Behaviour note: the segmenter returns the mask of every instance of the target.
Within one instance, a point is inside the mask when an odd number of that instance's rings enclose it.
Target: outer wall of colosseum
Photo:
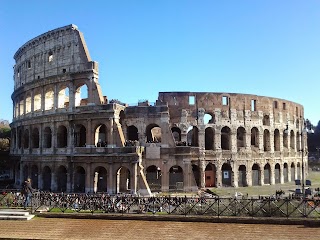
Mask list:
[[[117,100],[109,100],[102,93],[98,80],[98,63],[91,60],[83,35],[75,25],[68,25],[45,33],[27,42],[15,54],[13,105],[13,111],[11,157],[18,162],[16,169],[16,185],[27,177],[32,177],[33,187],[45,190],[75,192],[107,192],[111,194],[123,192],[146,194],[155,191],[196,191],[200,188],[209,187],[233,187],[272,184],[279,184],[301,178],[303,164],[307,170],[306,156],[306,135],[301,133],[304,113],[301,105],[282,99],[247,94],[190,92],[160,92],[156,103],[142,102],[132,107]]]

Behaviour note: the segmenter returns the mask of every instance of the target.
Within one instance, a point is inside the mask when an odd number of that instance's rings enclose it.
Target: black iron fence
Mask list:
[[[44,210],[51,212],[58,212],[105,213],[132,214],[147,214],[196,215],[223,217],[269,217],[292,218],[320,218],[320,199],[315,198],[311,199],[270,198],[266,197],[262,198],[232,198],[210,197],[174,197],[170,196],[154,197],[145,197],[129,195],[116,195],[112,196],[104,193],[91,194],[87,194],[40,192],[34,192],[30,207],[31,211]],[[19,192],[12,191],[0,194],[0,206],[8,208],[22,208],[24,200],[24,196]]]

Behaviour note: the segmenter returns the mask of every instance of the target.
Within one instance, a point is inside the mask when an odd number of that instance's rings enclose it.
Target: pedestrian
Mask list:
[[[24,201],[24,207],[25,211],[28,206],[31,200],[32,196],[32,192],[36,190],[32,188],[31,184],[31,180],[32,179],[28,178],[27,179],[24,183],[22,187],[22,193],[23,193],[25,198]]]

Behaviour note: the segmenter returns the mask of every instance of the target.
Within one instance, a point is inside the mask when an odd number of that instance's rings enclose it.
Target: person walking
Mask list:
[[[24,182],[22,190],[25,198],[24,201],[24,210],[25,208],[25,211],[28,206],[31,200],[32,196],[32,192],[36,190],[34,188],[33,190],[31,183],[31,179],[29,178],[28,177],[26,181],[24,181]]]

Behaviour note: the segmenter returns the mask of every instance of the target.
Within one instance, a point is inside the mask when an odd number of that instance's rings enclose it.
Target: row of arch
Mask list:
[[[13,138],[17,137],[17,148],[40,148],[40,134],[42,134],[41,139],[43,149],[44,148],[51,148],[53,145],[53,132],[51,127],[47,126],[40,132],[39,128],[35,127],[31,129],[27,128],[23,129],[21,127]],[[275,129],[273,133],[273,147],[274,151],[281,151],[281,145],[286,148],[296,149],[300,149],[301,145],[301,140],[299,132],[295,134],[293,130],[291,130],[289,135],[285,129],[282,134],[282,138],[279,130]],[[249,140],[247,137],[247,133],[245,127],[238,127],[236,135],[236,143],[238,148],[249,146],[259,147],[260,143],[260,133],[257,127],[252,127]],[[76,124],[73,129],[73,143],[75,147],[84,147],[88,141],[87,136],[87,128],[81,124]],[[107,128],[105,124],[99,124],[94,130],[94,138],[93,142],[97,147],[99,143],[104,143],[105,147],[109,140]],[[145,137],[147,142],[162,142],[161,129],[157,124],[151,124],[146,127],[146,135]],[[56,130],[56,147],[63,148],[68,146],[68,140],[69,136],[67,127],[64,125],[60,125]],[[232,150],[232,136],[230,127],[224,126],[219,133],[221,139],[220,141],[222,150]],[[210,126],[205,129],[205,150],[215,150],[220,147],[214,142],[218,140],[215,136],[216,130]],[[187,134],[187,140],[185,145],[199,147],[199,131],[197,127],[193,126],[189,130]],[[127,127],[127,140],[132,141],[139,141],[139,137],[138,128],[132,125]],[[271,135],[269,130],[265,129],[263,132],[263,151],[271,151]],[[178,146],[181,143],[182,135],[180,128],[176,127],[171,128],[173,138]]]
[[[108,189],[109,186],[108,181],[112,181],[108,175],[107,169],[103,166],[99,166],[94,169],[94,173],[89,173],[81,166],[76,166],[71,180],[70,175],[66,167],[62,165],[57,168],[54,174],[49,166],[44,166],[40,173],[37,165],[32,165],[30,170],[27,165],[23,169],[23,178],[31,177],[33,187],[46,191],[75,192],[86,192],[88,183],[86,183],[87,175],[95,176],[96,186],[95,190],[93,186],[94,191],[100,192],[119,193],[131,192],[132,172],[127,167],[123,166],[117,169],[114,180],[116,184],[115,190]],[[266,184],[272,184],[272,178],[274,178],[274,183],[277,184],[281,183],[281,176],[284,182],[293,181],[300,178],[300,163],[288,165],[286,162],[282,166],[278,163],[275,165],[273,170],[268,162],[264,166],[254,163],[249,171],[245,165],[240,165],[237,170],[233,170],[230,164],[226,163],[222,165],[221,169],[217,169],[214,164],[210,163],[205,167],[204,174],[205,180],[204,187],[219,187],[221,182],[223,187],[233,186],[234,174],[238,174],[238,186],[246,186],[250,185],[255,186]],[[183,190],[184,186],[184,172],[182,166],[175,165],[170,168],[168,173],[164,174],[159,167],[152,165],[146,168],[146,178],[150,188],[153,191],[161,191],[162,187],[162,176],[169,177],[169,190]],[[195,183],[200,189],[201,185],[201,173],[198,165],[192,164],[192,170]],[[249,178],[251,178],[251,184],[247,183]],[[218,180],[218,176],[221,176],[221,181]],[[263,182],[260,181],[263,174]],[[73,183],[68,186],[69,182]]]
[[[30,113],[40,111],[46,111],[56,109],[64,109],[69,107],[71,94],[69,95],[70,89],[67,85],[62,85],[55,91],[54,85],[44,89],[35,89],[29,92],[24,96],[17,97],[14,101],[14,118]],[[88,88],[85,82],[81,82],[78,86],[75,87],[74,98],[74,103],[75,107],[85,105],[87,105],[88,92]]]

